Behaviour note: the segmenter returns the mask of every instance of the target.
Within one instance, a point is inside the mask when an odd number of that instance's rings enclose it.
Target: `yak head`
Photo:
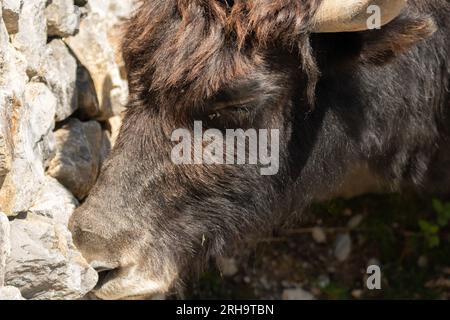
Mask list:
[[[333,109],[337,103],[330,92],[342,89],[348,71],[360,68],[380,68],[430,33],[430,21],[408,13],[405,0],[364,1],[360,0],[154,0],[143,1],[130,21],[123,42],[123,52],[127,68],[130,88],[130,99],[117,142],[91,194],[71,218],[70,225],[75,243],[87,259],[102,275],[94,293],[102,299],[126,299],[147,297],[177,289],[186,274],[212,257],[220,255],[233,244],[250,234],[266,231],[287,221],[292,214],[319,197],[333,192],[352,160],[357,159],[357,151],[346,139],[344,125]],[[382,29],[367,30],[373,22]],[[349,105],[357,103],[350,96]]]

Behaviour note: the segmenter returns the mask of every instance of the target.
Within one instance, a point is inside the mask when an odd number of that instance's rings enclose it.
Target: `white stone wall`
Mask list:
[[[122,23],[132,11],[134,0],[0,0],[0,299],[79,299],[90,291],[97,281],[97,275],[76,250],[67,227],[68,220],[73,211],[88,194],[96,180],[103,161],[109,152],[116,129],[120,126],[120,115],[126,103],[128,92],[122,63],[118,49]]]

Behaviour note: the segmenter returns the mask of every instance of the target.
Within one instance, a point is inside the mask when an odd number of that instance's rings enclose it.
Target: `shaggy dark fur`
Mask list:
[[[321,1],[301,0],[155,0],[144,1],[129,25],[123,49],[130,80],[130,103],[118,141],[91,195],[70,221],[76,244],[90,260],[110,262],[118,269],[110,276],[110,283],[120,278],[130,265],[137,266],[135,278],[163,281],[168,289],[196,262],[204,262],[210,255],[219,255],[230,245],[252,233],[267,230],[286,221],[293,212],[298,212],[313,201],[334,193],[355,166],[367,166],[393,189],[408,187],[445,194],[450,192],[450,148],[449,141],[450,115],[449,92],[450,56],[449,2],[444,0],[409,1],[408,9],[397,19],[380,30],[340,34],[310,34],[310,21]],[[173,130],[183,127],[192,128],[194,120],[203,120],[208,128],[279,128],[281,136],[281,168],[277,176],[263,177],[256,166],[175,166],[169,157],[174,144],[169,139]],[[130,290],[117,284],[113,286],[106,282],[100,289],[101,295],[113,297],[121,289],[125,297]],[[241,106],[251,96],[251,102]],[[219,117],[208,117],[218,112]]]

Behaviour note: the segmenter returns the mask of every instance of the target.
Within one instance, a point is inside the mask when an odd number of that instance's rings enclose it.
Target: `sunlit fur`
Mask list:
[[[96,260],[114,268],[103,285],[121,292],[98,291],[101,297],[127,297],[137,290],[126,287],[125,283],[151,283],[147,293],[152,294],[156,283],[162,292],[175,287],[193,267],[204,264],[209,257],[219,255],[251,234],[265,232],[284,224],[314,201],[335,194],[355,167],[365,167],[392,189],[412,188],[445,194],[450,191],[449,25],[450,5],[446,0],[411,0],[402,15],[382,29],[355,33],[311,34],[310,21],[321,1],[302,0],[144,0],[134,18],[130,20],[123,47],[130,85],[130,101],[118,140],[91,195],[72,217],[70,226],[76,244],[89,261]],[[261,176],[256,166],[176,166],[171,161],[171,133],[177,128],[192,128],[194,120],[203,120],[206,128],[260,128],[280,130],[280,170],[277,176]],[[249,95],[254,98],[244,109],[238,104]],[[216,111],[216,105],[225,103],[231,107]],[[139,286],[139,294],[146,290]]]

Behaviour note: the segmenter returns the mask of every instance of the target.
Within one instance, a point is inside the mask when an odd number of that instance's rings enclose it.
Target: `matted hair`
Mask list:
[[[141,1],[135,15],[130,21],[123,43],[123,51],[129,74],[131,94],[138,95],[136,100],[141,100],[152,91],[152,99],[167,99],[176,95],[181,102],[190,104],[200,102],[212,96],[223,84],[243,76],[265,64],[264,48],[276,43],[291,49],[297,49],[305,72],[309,80],[307,93],[310,103],[314,100],[315,87],[319,77],[319,72],[314,59],[309,41],[309,32],[312,28],[312,19],[322,0],[159,0]]]

